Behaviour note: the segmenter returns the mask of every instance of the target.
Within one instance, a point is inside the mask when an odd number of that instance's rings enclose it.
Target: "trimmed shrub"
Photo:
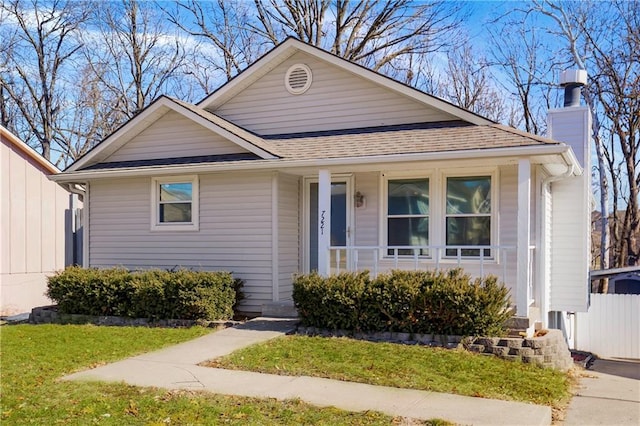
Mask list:
[[[233,316],[233,308],[243,296],[241,290],[243,282],[234,278],[227,272],[192,271],[183,269],[173,271],[149,270],[130,272],[122,268],[103,269],[71,267],[48,278],[47,296],[56,302],[61,313],[92,315],[108,315],[158,319],[173,319],[208,320],[227,319]]]
[[[294,282],[293,297],[300,317],[304,325],[321,326],[331,329],[344,329],[348,330],[359,329],[359,322],[362,315],[361,306],[363,290],[370,284],[368,272],[360,273],[344,273],[324,278],[315,272],[310,274],[297,276]]]
[[[368,273],[345,273],[324,278],[315,273],[297,276],[294,280],[293,300],[304,325],[333,330],[339,329],[370,332],[387,331],[449,335],[500,335],[504,333],[504,323],[512,315],[508,290],[493,277],[473,280],[459,268],[449,271],[403,271],[395,270],[371,280]]]
[[[124,316],[128,314],[129,304],[133,291],[131,284],[131,274],[124,268],[115,268],[103,270],[93,269],[85,269],[78,267],[71,267],[48,278],[48,285],[47,296],[57,302],[60,312],[88,315],[103,315]]]

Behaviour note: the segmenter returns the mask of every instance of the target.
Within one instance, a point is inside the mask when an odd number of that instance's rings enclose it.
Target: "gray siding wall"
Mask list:
[[[106,159],[107,162],[165,158],[184,157],[206,155],[219,155],[248,152],[246,150],[174,111],[170,111],[163,116]]]
[[[271,250],[271,176],[267,174],[212,174],[199,176],[200,196],[200,231],[171,232],[150,232],[150,207],[151,177],[90,182],[90,226],[89,247],[90,266],[107,267],[119,265],[129,268],[172,268],[176,266],[207,270],[224,270],[233,272],[235,276],[244,280],[247,298],[241,307],[248,311],[260,312],[262,304],[272,301]]]
[[[292,300],[292,279],[294,274],[300,272],[299,251],[299,209],[300,179],[296,176],[284,174],[279,174],[278,223],[279,228],[278,235],[279,263],[279,301],[286,301]]]
[[[215,111],[215,113],[239,125],[259,134],[271,134],[303,132],[435,121],[452,120],[452,116],[414,101],[320,60],[299,52],[291,57]],[[302,62],[310,67],[313,75],[312,85],[306,93],[299,95],[291,95],[284,86],[284,78],[289,66]]]

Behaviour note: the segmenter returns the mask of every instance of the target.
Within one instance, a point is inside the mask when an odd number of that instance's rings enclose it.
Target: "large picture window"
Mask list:
[[[152,230],[198,230],[198,182],[196,177],[192,176],[184,177],[156,178],[152,179]]]
[[[429,179],[424,177],[419,179],[405,179],[389,180],[387,190],[387,246],[427,246],[429,242]],[[398,255],[413,255],[415,250],[409,249],[398,249]],[[421,249],[418,254],[423,255],[428,254],[426,249]],[[394,255],[396,250],[388,249],[388,255]]]
[[[491,244],[491,217],[492,213],[491,192],[491,176],[476,176],[472,177],[447,177],[446,182],[446,246],[479,246]],[[460,255],[466,257],[471,256],[475,257],[480,256],[480,248],[460,249]],[[446,249],[446,256],[458,256],[458,249]],[[491,257],[491,249],[483,249],[483,256]]]

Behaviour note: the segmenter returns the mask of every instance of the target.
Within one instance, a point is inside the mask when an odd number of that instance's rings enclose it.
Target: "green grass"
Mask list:
[[[19,326],[0,326],[0,423],[4,425],[43,424],[84,425],[150,425],[269,424],[391,424],[395,419],[375,412],[350,413],[331,408],[319,409],[296,400],[281,402],[271,399],[258,399],[222,396],[202,392],[170,391],[152,388],[140,388],[123,384],[88,382],[64,382],[57,380],[65,374],[191,339],[211,331],[203,328],[168,329],[133,327],[105,327],[64,325]]]
[[[417,389],[496,399],[522,401],[545,405],[558,406],[567,401],[570,396],[570,381],[567,375],[558,371],[471,353],[464,351],[361,341],[344,338],[330,338],[295,336],[286,336],[240,350],[226,357],[212,361],[208,365],[230,369],[248,370],[285,375],[304,375],[403,388]]]

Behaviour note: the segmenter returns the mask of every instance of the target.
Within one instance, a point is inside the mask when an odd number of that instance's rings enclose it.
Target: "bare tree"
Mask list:
[[[548,49],[538,35],[537,22],[532,22],[522,15],[514,18],[511,14],[492,22],[499,27],[489,30],[491,45],[489,52],[491,57],[491,63],[501,75],[495,80],[502,82],[503,86],[517,101],[521,111],[516,119],[511,123],[518,127],[522,127],[525,131],[536,134],[543,134],[546,129],[546,112],[550,106],[550,90],[553,86],[550,75],[554,64],[540,53]]]
[[[116,129],[126,119],[121,113],[112,107],[117,102],[109,97],[110,93],[104,90],[101,84],[101,79],[96,76],[96,67],[85,64],[78,71],[76,84],[69,88],[73,104],[64,110],[62,123],[66,126],[58,143],[61,149],[59,154],[60,158],[59,163],[67,165],[85,153]]]
[[[0,124],[14,133],[17,133],[16,128],[16,123],[19,113],[19,111],[12,100],[7,87],[10,83],[14,88],[14,95],[21,87],[13,83],[13,77],[9,71],[10,63],[13,56],[17,38],[17,31],[9,30],[11,24],[9,22],[11,18],[9,13],[7,13],[6,9],[0,8],[0,26],[3,30],[0,33],[0,68],[0,72],[5,78],[5,83],[0,84]],[[25,96],[21,93],[21,98]]]
[[[613,243],[613,267],[640,264],[640,213],[638,201],[640,181],[640,26],[640,5],[634,2],[625,3],[615,2],[609,5],[614,10],[603,15],[592,16],[582,24],[588,46],[597,70],[592,79],[594,91],[606,119],[605,126],[608,131],[608,147],[603,151],[611,181],[613,221],[611,234]],[[619,217],[619,202],[624,205],[624,213]],[[618,19],[609,19],[613,15]]]
[[[455,44],[462,18],[461,7],[457,4],[437,1],[417,3],[409,0],[365,0],[357,2],[342,0],[254,0],[254,8],[239,0],[218,0],[211,2],[189,0],[178,3],[174,9],[164,8],[170,21],[188,34],[206,42],[206,46],[213,47],[220,57],[210,54],[210,65],[228,80],[272,46],[291,36],[373,69],[404,80],[407,75],[411,78],[416,69],[412,67],[413,59],[438,50],[447,45]]]
[[[173,9],[163,8],[170,22],[188,34],[203,42],[203,44],[198,44],[190,51],[194,57],[189,62],[190,72],[204,91],[209,92],[221,77],[228,81],[251,63],[265,50],[258,41],[259,37],[253,32],[249,30],[252,12],[248,3],[240,0],[218,0],[210,2],[204,2],[191,0],[177,3]]]
[[[0,37],[4,40],[10,40],[10,48],[0,52],[0,63],[4,65],[0,72],[0,85],[2,93],[3,114],[7,114],[8,108],[5,103],[11,102],[19,111],[19,117],[15,119],[14,128],[22,139],[36,145],[44,157],[50,160],[52,147],[61,138],[60,115],[64,105],[65,91],[63,75],[72,72],[71,61],[81,47],[76,38],[79,27],[88,18],[88,10],[83,4],[59,0],[47,2],[14,0],[2,2],[0,7],[3,11],[3,23]]]
[[[481,115],[498,122],[508,122],[512,119],[511,110],[508,100],[503,96],[493,84],[489,71],[489,63],[485,58],[474,53],[474,50],[470,44],[465,43],[460,46],[451,50],[448,55],[445,77],[440,79],[435,94],[442,97],[463,108]]]
[[[104,90],[108,92],[113,103],[112,108],[116,109],[123,119],[130,118],[161,94],[172,91],[173,85],[180,85],[180,70],[184,63],[185,52],[178,38],[172,35],[152,4],[133,0],[123,0],[119,3],[102,3],[100,8],[92,16],[92,25],[98,29],[98,34],[86,32],[82,35],[88,48],[84,50],[87,62]],[[94,47],[98,41],[101,48]]]
[[[562,37],[566,42],[564,49],[578,66],[589,70],[590,77],[585,96],[594,117],[594,138],[598,162],[602,219],[600,228],[601,266],[606,269],[609,260],[612,267],[638,265],[640,260],[640,212],[638,208],[638,196],[640,177],[638,151],[640,139],[640,6],[637,2],[579,3],[558,4],[548,1],[535,1],[530,10],[552,19],[557,27],[548,29],[550,33]],[[611,216],[607,205],[610,198],[613,205]],[[607,235],[609,233],[611,250],[608,254]],[[623,204],[623,211],[618,207]]]

